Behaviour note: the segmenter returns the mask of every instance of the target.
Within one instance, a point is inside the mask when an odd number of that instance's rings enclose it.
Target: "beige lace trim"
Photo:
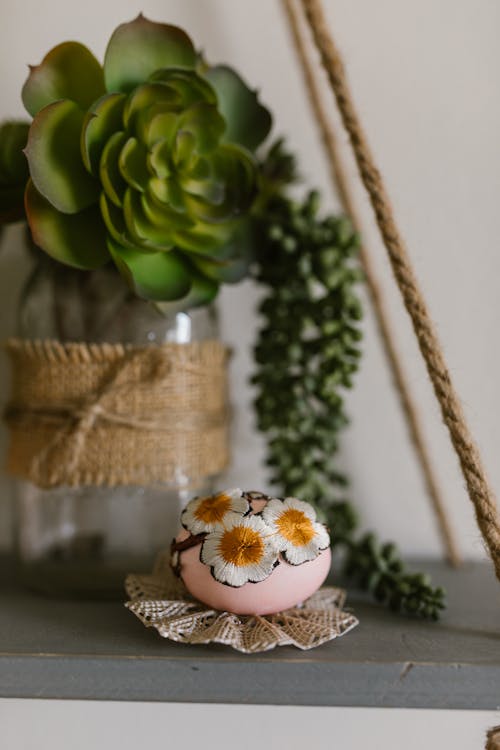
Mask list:
[[[239,652],[254,653],[268,651],[278,646],[291,645],[303,650],[308,650],[347,633],[359,623],[353,614],[341,610],[345,600],[345,592],[341,589],[328,586],[323,587],[301,606],[272,615],[262,616],[244,616],[212,609],[192,598],[180,580],[173,575],[170,566],[170,555],[166,552],[160,555],[151,575],[130,574],[126,580],[125,587],[130,600],[126,605],[141,621],[145,626],[156,628],[161,636],[176,642],[196,644],[218,643],[230,646]]]

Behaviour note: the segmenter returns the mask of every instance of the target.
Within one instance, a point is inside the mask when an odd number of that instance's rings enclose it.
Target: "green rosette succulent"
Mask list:
[[[258,190],[258,168],[253,154],[270,130],[271,116],[237,74],[227,66],[209,67],[195,49],[189,37],[178,27],[155,23],[142,16],[117,28],[109,41],[102,67],[86,46],[70,41],[53,48],[38,67],[32,67],[22,93],[24,105],[33,118],[25,151],[30,175],[25,194],[25,209],[34,242],[56,260],[81,269],[94,269],[112,260],[139,297],[157,301],[184,300],[187,306],[205,303],[214,297],[221,281],[237,281],[246,271],[245,249],[249,214]]]

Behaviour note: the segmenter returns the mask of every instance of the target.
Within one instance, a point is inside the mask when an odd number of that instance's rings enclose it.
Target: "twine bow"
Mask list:
[[[55,434],[52,440],[41,453],[34,457],[32,464],[32,472],[38,481],[42,481],[46,468],[47,459],[59,445],[64,444],[71,457],[65,467],[67,473],[72,474],[77,467],[88,437],[99,418],[108,422],[123,424],[132,428],[144,427],[138,418],[104,409],[105,398],[112,394],[116,396],[131,389],[132,383],[128,378],[120,385],[119,380],[125,377],[134,362],[140,358],[151,360],[151,369],[149,382],[156,382],[167,376],[170,369],[169,361],[159,357],[160,351],[155,349],[150,350],[138,350],[127,353],[124,359],[116,363],[108,381],[80,407],[73,410],[69,408],[66,415],[62,412],[63,426]],[[51,482],[56,483],[60,480],[60,476],[51,472]],[[43,415],[40,411],[36,417],[43,419],[51,416],[50,411]],[[161,427],[157,422],[156,429]]]

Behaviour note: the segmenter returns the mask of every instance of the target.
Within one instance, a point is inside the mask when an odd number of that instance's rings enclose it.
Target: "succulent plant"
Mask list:
[[[207,302],[215,296],[221,281],[237,281],[247,270],[248,216],[258,190],[258,171],[254,152],[270,131],[271,116],[234,70],[225,66],[209,67],[181,28],[152,22],[142,16],[117,28],[109,41],[102,67],[86,46],[70,41],[51,49],[39,66],[32,67],[22,93],[24,105],[33,118],[25,151],[30,175],[25,194],[26,215],[35,243],[56,260],[78,268],[93,269],[112,261],[139,296],[157,301],[182,300],[188,306]]]

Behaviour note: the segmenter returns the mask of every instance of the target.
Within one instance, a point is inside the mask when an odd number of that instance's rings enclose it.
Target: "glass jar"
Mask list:
[[[191,478],[180,472],[175,485],[100,487],[91,486],[42,489],[27,481],[19,481],[17,496],[17,547],[21,576],[27,586],[47,594],[97,598],[123,597],[123,581],[127,572],[150,572],[158,551],[168,547],[178,529],[180,510],[193,495],[211,493],[219,477],[207,477],[194,487]],[[42,258],[29,279],[22,296],[19,313],[19,333],[22,338],[101,343],[160,344],[166,342],[186,343],[218,338],[218,326],[214,306],[208,306],[183,312],[173,304],[164,304],[161,309],[133,296],[114,269],[106,268],[91,272],[79,272],[50,262]]]

